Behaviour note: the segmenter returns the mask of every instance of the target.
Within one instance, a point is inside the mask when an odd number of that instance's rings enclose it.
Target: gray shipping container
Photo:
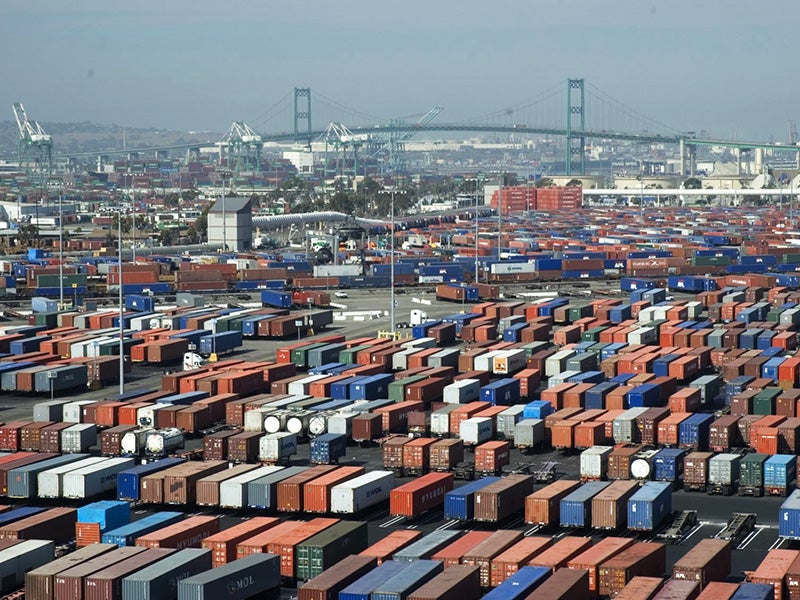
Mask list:
[[[582,372],[592,370],[597,368],[597,357],[596,353],[587,352],[578,354],[567,361],[566,366],[567,370],[573,370]]]
[[[36,403],[33,408],[33,421],[44,421],[59,422],[62,420],[63,410],[63,406],[72,401],[68,400],[54,400],[44,402]]]
[[[458,358],[460,354],[460,349],[444,349],[432,355],[428,356],[428,367],[434,368],[435,367],[445,367],[450,366],[457,369],[458,362]]]
[[[442,530],[432,532],[395,553],[392,557],[393,561],[404,562],[411,562],[430,558],[439,550],[443,548],[458,537],[460,537],[463,532],[459,530]]]
[[[34,377],[34,387],[36,392],[62,391],[85,387],[88,382],[88,373],[86,365],[65,365],[37,372]],[[54,374],[54,378],[49,377],[52,372]]]
[[[281,583],[279,556],[258,553],[245,556],[235,561],[183,580],[178,583],[178,593],[177,600],[219,600],[223,597],[227,600],[243,600],[279,587]]]
[[[92,423],[77,424],[62,431],[61,441],[61,451],[64,453],[80,453],[88,451],[97,441],[97,432],[96,425]]]
[[[502,437],[514,439],[516,424],[523,419],[524,405],[520,404],[510,407],[497,415],[497,433]]]
[[[738,481],[740,476],[740,465],[742,456],[737,454],[722,453],[712,457],[709,462],[708,484],[732,485]]]
[[[277,504],[277,484],[287,478],[306,471],[309,467],[292,466],[282,469],[274,473],[249,482],[247,485],[247,506],[259,508],[275,508]]]
[[[24,466],[11,470],[8,474],[8,489],[7,496],[13,498],[33,498],[37,497],[38,491],[38,474],[43,471],[63,465],[76,462],[89,457],[89,454],[71,454],[56,457]]]
[[[0,551],[0,593],[6,593],[24,585],[26,573],[43,565],[53,560],[55,555],[55,549],[54,542],[49,540],[26,540],[18,544]]]
[[[175,600],[178,596],[178,585],[180,581],[212,569],[211,550],[192,548],[186,548],[147,567],[123,579],[122,584],[123,600]]]
[[[545,427],[544,420],[540,419],[523,419],[516,424],[514,432],[514,446],[522,448],[532,447],[544,443],[545,437]]]
[[[612,432],[615,443],[632,443],[638,441],[638,432],[636,426],[636,418],[649,409],[648,407],[637,407],[629,409],[613,420],[612,425]]]
[[[418,560],[412,566],[389,578],[377,586],[370,597],[383,600],[404,600],[417,589],[443,571],[443,562],[436,560]]]

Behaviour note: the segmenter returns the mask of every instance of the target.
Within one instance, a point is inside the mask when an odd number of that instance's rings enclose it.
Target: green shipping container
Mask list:
[[[341,521],[297,545],[296,550],[296,556],[295,575],[297,579],[307,581],[317,576],[351,554],[358,554],[366,549],[368,545],[367,530],[367,522]]]
[[[780,388],[768,387],[759,392],[753,399],[753,414],[760,415],[771,415],[775,414],[776,400],[783,392]]]
[[[778,323],[780,319],[780,314],[784,311],[776,308],[769,311],[767,315],[767,322],[773,322]]]
[[[574,322],[580,319],[592,316],[593,312],[593,308],[592,305],[584,305],[582,306],[572,306],[569,308],[568,315],[569,322]]]
[[[62,279],[58,274],[49,274],[45,275],[37,275],[37,287],[59,287]],[[87,274],[72,274],[63,276],[64,288],[67,290],[71,288],[73,284],[80,286],[84,286],[87,285]]]
[[[595,327],[587,330],[581,334],[581,341],[585,341],[598,342],[601,333],[609,327],[603,326],[601,327]]]
[[[322,347],[327,344],[321,343],[315,343],[292,350],[291,355],[291,360],[297,368],[304,369],[307,367],[308,351],[314,348]]]
[[[340,351],[338,357],[338,362],[349,364],[353,364],[357,363],[356,358],[358,352],[365,350],[372,346],[366,345],[358,346],[343,350]]]
[[[728,256],[695,256],[693,259],[693,266],[727,266],[732,264],[732,258]]]
[[[102,344],[99,346],[100,356],[119,356],[119,345],[118,341],[112,344]],[[132,346],[144,343],[144,339],[132,339],[128,338],[123,340],[123,351],[125,355],[130,355],[131,349]]]
[[[763,470],[764,464],[770,455],[762,454],[747,454],[742,459],[740,465],[740,487],[761,487],[763,484]]]
[[[800,254],[787,254],[783,256],[783,263],[788,264],[796,264],[800,263]]]
[[[397,402],[403,402],[405,399],[405,387],[414,383],[428,378],[423,375],[416,375],[395,381],[389,384],[387,393],[388,399]]]
[[[536,341],[524,345],[519,348],[525,350],[526,356],[529,357],[538,352],[546,349],[550,346],[550,342],[540,341]]]
[[[58,326],[58,314],[60,313],[54,312],[48,313],[34,313],[34,325],[39,326],[44,326],[48,328],[54,328]]]

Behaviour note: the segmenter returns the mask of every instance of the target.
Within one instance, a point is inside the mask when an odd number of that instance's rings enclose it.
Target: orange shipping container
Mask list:
[[[237,544],[236,551],[237,558],[241,558],[250,554],[267,552],[268,544],[274,540],[285,536],[295,529],[305,524],[300,521],[289,520],[278,524],[262,532],[247,538]]]
[[[188,548],[199,548],[203,539],[219,532],[219,517],[213,516],[193,516],[166,527],[157,530],[135,539],[135,545],[139,547],[152,548],[173,548],[178,550]]]
[[[318,513],[325,513],[329,512],[331,492],[332,487],[339,484],[364,474],[365,470],[362,466],[344,466],[312,480],[307,483],[303,486],[303,509],[305,512]]]
[[[589,580],[588,584],[589,594],[596,597],[598,590],[598,576],[599,566],[620,552],[633,544],[635,540],[630,538],[608,537],[601,540],[588,549],[569,560],[566,566],[571,569],[583,569],[588,571]]]
[[[748,580],[754,583],[761,583],[773,585],[775,590],[775,600],[783,600],[785,588],[785,578],[788,571],[792,564],[800,555],[800,551],[796,550],[790,550],[779,549],[775,550],[770,550],[758,566],[754,572],[749,575]]]
[[[492,535],[492,532],[476,531],[469,531],[464,535],[435,553],[430,559],[443,562],[444,568],[460,564],[463,556]]]
[[[554,542],[552,538],[540,536],[525,537],[503,552],[495,557],[491,562],[491,586],[495,587],[510,577],[537,555],[550,546]]]
[[[387,536],[360,553],[361,556],[375,557],[380,565],[385,560],[391,559],[392,555],[414,542],[422,536],[422,532],[418,530],[397,530],[392,532]]]
[[[527,563],[531,566],[542,566],[551,568],[554,571],[561,567],[565,567],[569,561],[589,548],[592,544],[592,539],[587,537],[565,536],[557,541],[550,547],[539,554]]]
[[[559,523],[560,514],[559,509],[561,500],[580,486],[580,481],[558,480],[527,496],[525,500],[525,523],[547,525]]]
[[[236,559],[236,548],[237,544],[279,524],[279,519],[275,517],[254,517],[206,538],[202,542],[202,548],[212,551],[212,567],[217,567],[232,561]]]

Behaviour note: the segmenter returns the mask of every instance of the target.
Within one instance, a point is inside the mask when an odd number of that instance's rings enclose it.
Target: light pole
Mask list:
[[[50,392],[50,397],[51,403],[54,399],[54,381],[58,376],[56,371],[51,370],[47,372],[47,377],[49,382]]]
[[[482,183],[482,179],[479,175],[476,181],[475,204],[475,275],[474,279],[476,283],[479,282],[479,225],[478,221],[479,203],[478,189],[476,188]]]
[[[394,220],[395,208],[394,202],[395,196],[394,187],[391,192],[391,227],[390,250],[390,323],[392,339],[394,339],[395,333],[395,299],[394,288],[395,284],[394,265],[395,228]]]
[[[132,256],[132,263],[136,263],[135,237],[135,222],[136,200],[136,191],[133,187],[132,206],[131,210],[132,220],[131,232],[132,236],[131,246]]]
[[[502,205],[503,179],[504,175],[501,173],[500,184],[498,194],[498,240],[497,259],[501,261],[502,243]]]
[[[222,170],[220,173],[222,180],[222,193],[221,197],[222,219],[223,252],[223,253],[228,251],[227,244],[226,199],[225,184],[225,177],[231,178],[232,172],[227,170]]]
[[[63,194],[63,186],[59,193],[59,302],[60,300],[59,308],[63,309],[64,306],[63,271],[63,207],[62,202]]]
[[[212,352],[209,358],[209,362],[216,362],[218,358],[216,352],[217,319],[211,319],[209,322],[212,328],[211,330],[212,340]]]
[[[124,345],[123,334],[124,330],[123,321],[124,310],[123,297],[123,268],[122,263],[123,259],[122,254],[122,212],[120,207],[118,218],[118,279],[119,291],[118,295],[119,309],[119,395],[124,394]]]

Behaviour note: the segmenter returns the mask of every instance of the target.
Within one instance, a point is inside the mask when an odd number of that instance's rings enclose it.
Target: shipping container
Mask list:
[[[367,548],[367,522],[341,521],[334,524],[323,531],[299,543],[295,549],[296,554],[295,577],[300,580],[309,580],[317,576],[349,555],[359,553]]]
[[[141,536],[179,521],[185,517],[184,513],[163,511],[146,516],[134,522],[116,529],[105,532],[102,536],[102,543],[107,544],[115,544],[119,546],[133,546],[137,538]]]
[[[298,590],[298,600],[337,600],[339,593],[346,587],[367,574],[377,566],[375,557],[351,555],[341,560],[332,568],[326,570],[309,581],[301,585]]]
[[[331,490],[331,513],[337,513],[356,514],[365,509],[388,499],[394,486],[395,476],[391,471],[372,471],[356,478],[335,486]]]
[[[509,530],[498,530],[469,550],[465,552],[461,559],[461,563],[465,565],[476,566],[480,567],[480,583],[482,588],[489,588],[491,585],[491,568],[492,560],[503,552],[522,540],[523,536],[521,532]]]
[[[559,521],[562,526],[581,527],[588,527],[592,521],[591,513],[592,507],[592,498],[609,486],[609,482],[595,481],[589,481],[562,498],[560,502],[559,511]]]
[[[527,496],[525,500],[525,523],[540,525],[552,525],[560,522],[560,502],[571,493],[579,488],[581,482],[566,480],[558,480]]]
[[[416,517],[429,510],[443,503],[445,494],[453,489],[453,475],[449,473],[430,473],[393,489],[390,494],[390,514],[396,516]]]
[[[666,549],[663,544],[644,542],[639,542],[634,544],[600,565],[598,577],[598,593],[602,596],[617,596],[631,579],[637,576],[660,577],[664,573],[666,565]]]
[[[403,571],[409,567],[409,563],[406,562],[386,561],[348,585],[338,593],[338,600],[371,600],[371,594],[380,584]]]
[[[274,517],[254,517],[238,524],[211,535],[202,540],[202,548],[211,551],[210,560],[211,564],[214,568],[235,560],[237,554],[236,550],[237,544],[275,526],[279,523],[279,519]]]
[[[524,566],[504,581],[499,585],[482,596],[483,600],[521,600],[525,598],[551,576],[552,570],[546,567]]]
[[[279,588],[281,580],[279,557],[268,554],[252,554],[206,572],[183,579],[178,582],[178,600],[217,600],[223,597],[229,600],[244,600]]]
[[[672,569],[672,579],[684,579],[699,582],[701,590],[711,581],[723,581],[727,579],[731,571],[731,545],[730,541],[718,539],[703,539],[698,542],[682,557],[675,562]]]
[[[112,544],[94,544],[77,550],[25,573],[25,597],[29,600],[53,600],[55,579],[56,575],[78,565],[115,550],[116,546]]]

